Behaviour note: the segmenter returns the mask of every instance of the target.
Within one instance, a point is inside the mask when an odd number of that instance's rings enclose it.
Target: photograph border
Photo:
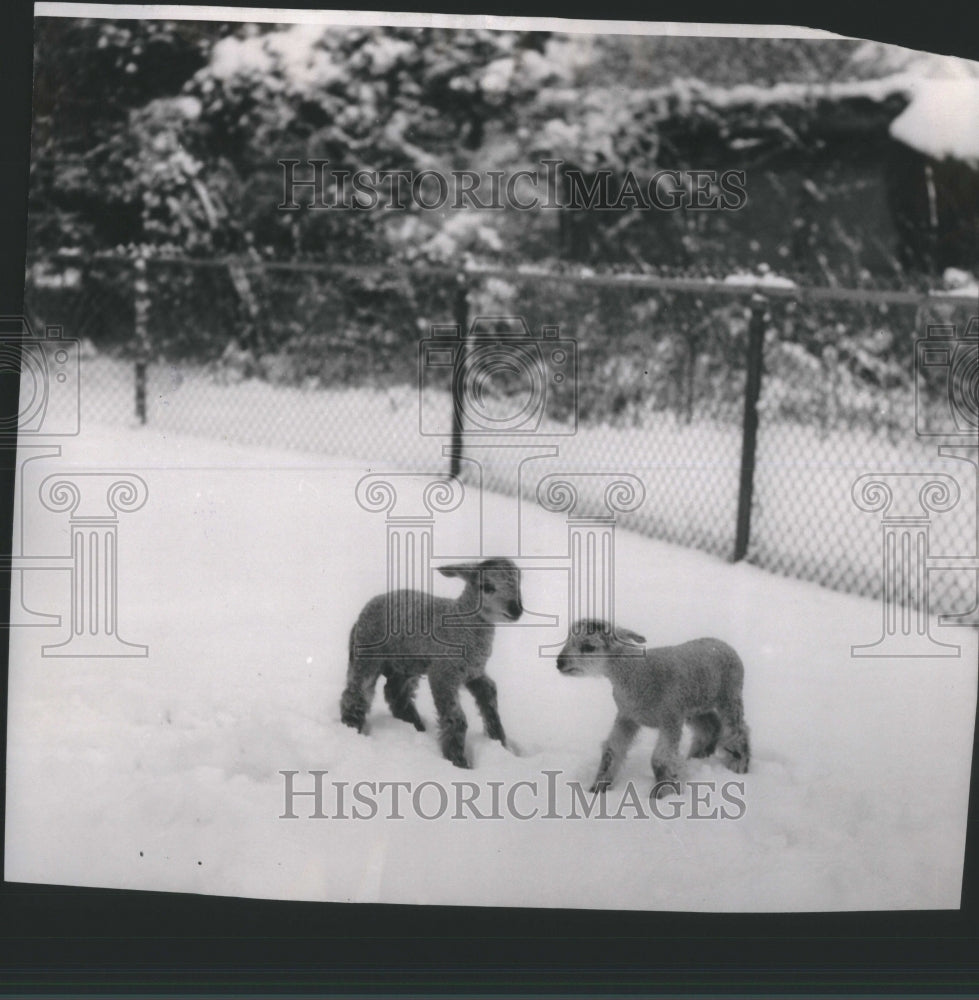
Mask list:
[[[140,891],[4,883],[0,894],[2,991],[78,994],[83,991],[145,993],[319,994],[412,993],[455,995],[519,994],[610,995],[793,993],[972,993],[979,988],[975,796],[976,752],[974,743],[961,910],[956,911],[742,914],[639,912],[287,902]],[[22,311],[31,92],[31,15],[29,5],[17,1],[4,10],[3,55],[6,97],[0,104],[2,232],[0,243],[0,312]],[[821,5],[805,12],[774,5],[711,6],[713,15],[748,23],[787,17],[804,18],[826,30],[977,59],[976,43],[951,12],[929,4],[929,22],[899,21],[894,10],[832,13]],[[0,534],[9,556],[13,517],[13,455],[7,450],[0,465]],[[7,651],[4,647],[0,738],[6,763]],[[710,19],[702,4],[670,8],[671,20]],[[16,401],[4,399],[4,418],[16,414]],[[5,606],[9,595],[9,569],[0,585]],[[622,6],[602,6],[606,18]],[[542,9],[520,5],[522,15]]]

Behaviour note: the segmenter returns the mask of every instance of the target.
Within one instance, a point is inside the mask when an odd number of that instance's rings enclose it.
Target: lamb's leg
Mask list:
[[[606,791],[610,787],[627,752],[632,743],[639,728],[638,724],[631,719],[620,714],[616,719],[608,737],[603,744],[601,762],[597,776],[589,791],[593,793]]]
[[[694,738],[688,755],[692,758],[703,758],[711,756],[715,751],[721,730],[720,720],[714,712],[705,712],[690,719],[689,722],[694,732]]]
[[[384,689],[384,696],[394,717],[410,723],[419,731],[425,731],[425,725],[416,709],[413,701],[418,682],[418,676],[392,671],[386,682]]]
[[[478,708],[483,719],[486,733],[491,739],[498,740],[501,744],[506,745],[505,736],[501,721],[499,717],[497,703],[497,689],[494,681],[489,677],[482,675],[467,682],[466,686],[475,699]]]
[[[443,756],[458,767],[469,768],[469,764],[465,754],[465,738],[467,730],[467,722],[458,697],[458,685],[454,677],[430,674],[429,680],[436,709],[438,714],[440,734],[440,744]]]
[[[682,731],[682,719],[666,719],[660,726],[658,739],[653,751],[651,763],[656,781],[655,792],[658,798],[672,791],[676,791],[679,784],[678,748]]]
[[[749,729],[743,719],[743,705],[739,696],[720,712],[722,728],[719,740],[720,756],[727,767],[738,774],[747,773],[750,761]]]
[[[362,733],[374,694],[376,684],[380,671],[382,661],[378,658],[361,659],[351,659],[348,668],[347,683],[341,698],[341,721]]]

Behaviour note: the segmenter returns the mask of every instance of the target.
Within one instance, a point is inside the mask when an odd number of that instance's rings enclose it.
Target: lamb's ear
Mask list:
[[[646,646],[646,639],[642,635],[624,628],[618,628],[614,631],[618,637],[623,639],[632,644],[639,646]]]
[[[479,565],[470,563],[465,563],[446,566],[437,568],[440,573],[447,577],[461,577],[465,579],[470,579],[479,572]]]

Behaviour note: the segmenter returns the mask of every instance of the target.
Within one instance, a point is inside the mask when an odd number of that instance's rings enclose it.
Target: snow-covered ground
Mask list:
[[[360,477],[389,467],[182,437],[164,429],[99,428],[65,444],[63,456],[29,462],[23,482],[28,499],[48,474],[107,469],[137,473],[148,485],[148,501],[119,520],[119,632],[125,640],[149,645],[148,657],[110,660],[44,658],[40,646],[64,639],[64,628],[18,628],[11,632],[5,876],[8,880],[301,899],[732,911],[957,907],[960,894],[976,698],[976,634],[971,629],[936,629],[936,635],[963,648],[958,659],[853,659],[849,648],[880,635],[881,605],[621,531],[616,535],[617,620],[661,645],[711,633],[733,643],[746,663],[745,702],[755,751],[751,772],[740,779],[714,760],[690,762],[688,773],[708,802],[697,807],[689,790],[661,801],[662,818],[649,813],[651,730],[641,734],[609,799],[611,818],[568,818],[569,782],[590,783],[614,709],[607,682],[561,677],[539,646],[562,641],[567,627],[566,521],[524,503],[521,538],[541,567],[524,573],[526,609],[560,618],[554,626],[525,621],[500,631],[490,664],[512,750],[487,741],[471,698],[465,695],[473,771],[459,771],[440,757],[432,729],[423,734],[392,718],[378,693],[367,737],[338,721],[348,632],[363,601],[386,586],[384,516],[358,507],[353,492]],[[442,783],[453,803],[441,818],[388,819],[388,795],[373,819],[336,818],[335,782],[348,782],[346,813],[357,781]],[[521,811],[546,810],[546,796],[519,781],[545,784],[555,770],[559,818],[452,818],[459,781],[473,781],[484,814],[495,787]],[[68,517],[29,502],[24,512],[25,553],[63,555],[69,548]],[[435,520],[436,559],[476,555],[476,507],[470,494],[458,511]],[[69,613],[69,573],[26,572],[25,599],[32,609]],[[517,499],[488,495],[483,498],[484,551],[495,555],[512,535]],[[296,819],[284,819],[285,771],[296,771],[295,790],[313,788],[312,770],[324,771],[326,819],[311,819],[312,798],[295,798]],[[643,815],[618,797],[631,780]],[[430,696],[423,687],[418,702],[426,721],[435,722]],[[421,811],[434,812],[439,792],[430,785]],[[459,582],[436,577],[437,592],[454,593]]]

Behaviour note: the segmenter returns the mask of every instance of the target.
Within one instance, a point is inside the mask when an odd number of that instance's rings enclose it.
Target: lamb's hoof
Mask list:
[[[729,747],[723,747],[721,754],[722,760],[726,767],[735,773],[740,774],[747,773],[749,767],[750,757],[749,753],[736,750]]]
[[[342,717],[342,723],[354,729],[359,733],[363,734],[366,722],[366,720],[361,718],[361,719],[350,717]]]
[[[679,794],[681,786],[679,781],[674,779],[661,779],[655,784],[653,790],[656,799],[659,799],[669,794]]]
[[[417,719],[413,721],[414,728],[420,732],[426,732],[426,727],[424,723],[421,719]]]
[[[700,759],[709,757],[716,751],[716,744],[711,744],[705,745],[693,745],[689,753],[689,757],[693,759]]]
[[[589,789],[589,794],[605,794],[611,787],[611,781],[607,780],[596,780]]]

